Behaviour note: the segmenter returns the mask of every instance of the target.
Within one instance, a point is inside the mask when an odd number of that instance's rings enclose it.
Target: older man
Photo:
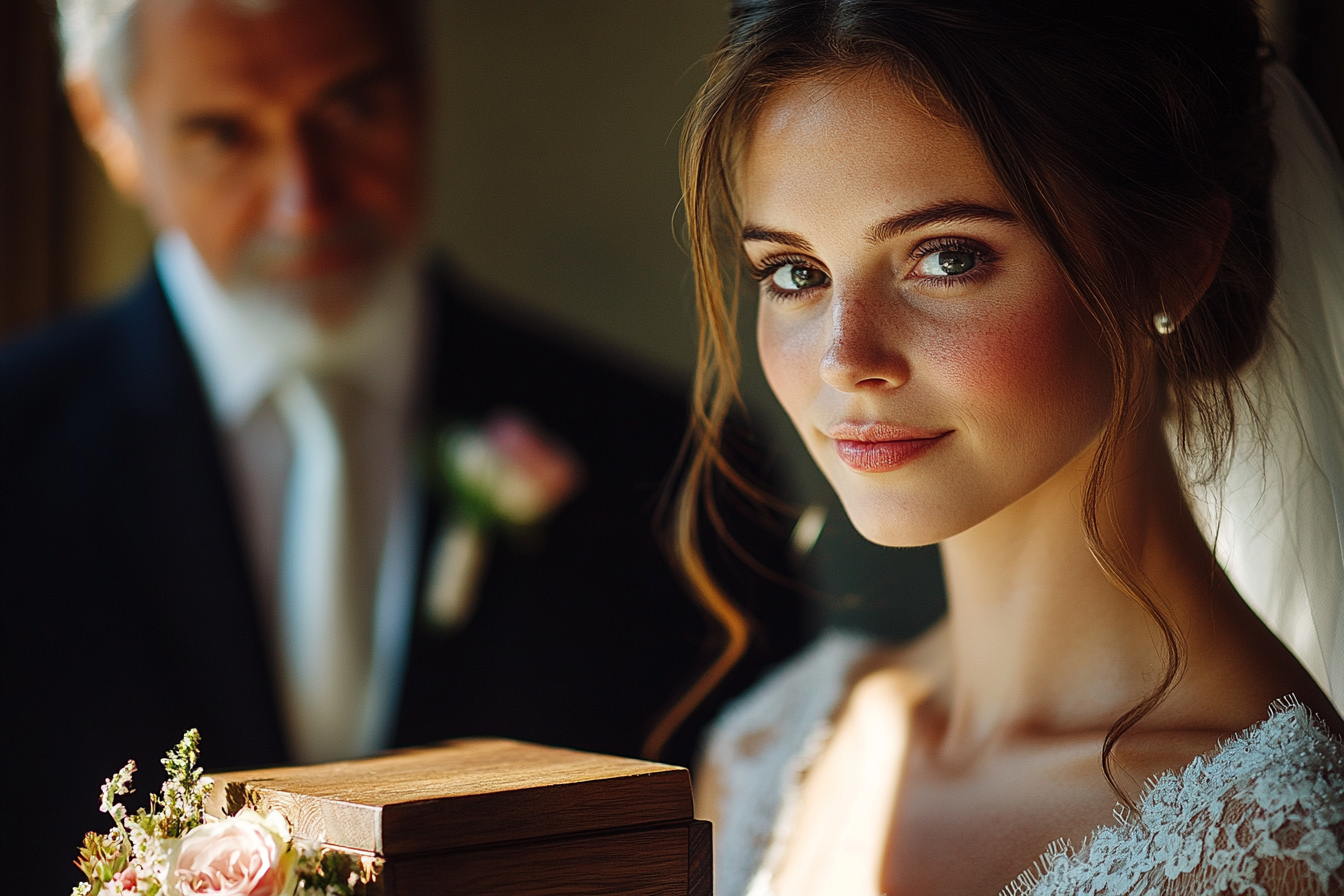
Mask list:
[[[677,454],[685,407],[626,375],[492,316],[444,266],[423,271],[416,245],[423,183],[422,85],[412,4],[370,0],[61,0],[68,94],[80,128],[119,191],[142,205],[159,234],[152,267],[120,303],[45,331],[0,353],[0,580],[5,612],[6,841],[19,850],[8,878],[45,890],[68,878],[81,831],[104,823],[95,812],[98,784],[130,756],[146,767],[190,725],[203,729],[206,763],[218,767],[329,759],[462,734],[502,735],[630,754],[701,666],[708,628],[663,558],[652,532],[656,489]],[[529,527],[490,527],[475,497],[465,505],[411,457],[451,424],[482,422],[510,410],[476,446],[560,472]],[[756,651],[739,681],[791,644],[789,609],[779,606],[775,639]]]

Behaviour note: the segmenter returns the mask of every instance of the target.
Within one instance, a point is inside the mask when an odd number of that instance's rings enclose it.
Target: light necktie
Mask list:
[[[331,388],[320,388],[307,376],[295,375],[283,382],[273,396],[291,439],[291,461],[286,493],[280,569],[279,634],[282,703],[294,757],[303,763],[348,758],[356,753],[365,708],[370,655],[368,602],[361,593],[361,579],[352,568],[351,514],[347,460]]]

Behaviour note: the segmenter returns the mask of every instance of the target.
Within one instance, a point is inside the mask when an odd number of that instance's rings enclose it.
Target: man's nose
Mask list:
[[[331,174],[319,141],[296,127],[282,139],[276,147],[268,210],[268,230],[300,238],[320,234],[330,226],[336,215],[339,198],[337,184]]]
[[[898,311],[892,304],[892,298],[875,291],[861,288],[844,290],[833,288],[831,299],[829,341],[821,362],[821,376],[824,382],[840,391],[849,392],[895,388],[904,384],[910,377],[909,360],[901,345]]]

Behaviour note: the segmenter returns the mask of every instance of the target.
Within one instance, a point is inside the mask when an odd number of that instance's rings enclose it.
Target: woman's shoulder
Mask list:
[[[880,642],[863,635],[842,631],[827,631],[791,660],[782,664],[726,707],[708,730],[703,760],[719,774],[731,774],[744,763],[784,765],[812,730],[828,718],[845,693],[854,667],[880,648]]]
[[[840,630],[827,631],[790,661],[786,662],[726,708],[708,731],[702,761],[696,777],[697,797],[706,804],[698,809],[715,823],[717,892],[742,893],[775,836],[775,827],[787,814],[784,804],[799,778],[828,740],[832,720],[856,684],[874,669],[896,669],[920,678],[938,665],[940,626],[905,645],[892,645],[869,636]]]
[[[1079,849],[1057,843],[1039,862],[1036,872],[1027,872],[1005,891],[1005,896],[1044,896],[1084,891],[1097,894],[1242,892],[1284,896],[1344,891],[1344,744],[1307,708],[1290,698],[1273,705],[1269,718],[1223,743],[1218,749],[1151,781],[1135,813],[1118,813],[1116,824],[1097,829]]]

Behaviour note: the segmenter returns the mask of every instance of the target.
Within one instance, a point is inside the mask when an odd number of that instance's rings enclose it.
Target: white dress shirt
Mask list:
[[[285,494],[291,459],[290,439],[272,396],[278,386],[295,373],[338,384],[342,395],[344,448],[350,473],[353,546],[366,552],[360,565],[371,572],[366,586],[370,672],[361,730],[351,738],[351,754],[364,754],[385,747],[390,740],[413,614],[419,522],[409,463],[417,376],[423,352],[418,333],[424,310],[411,263],[396,263],[373,287],[374,294],[351,322],[333,334],[319,330],[308,317],[278,298],[230,294],[215,280],[184,233],[171,231],[157,239],[154,258],[170,305],[194,359],[217,425],[261,605],[260,610],[273,654],[280,649],[277,630]]]

